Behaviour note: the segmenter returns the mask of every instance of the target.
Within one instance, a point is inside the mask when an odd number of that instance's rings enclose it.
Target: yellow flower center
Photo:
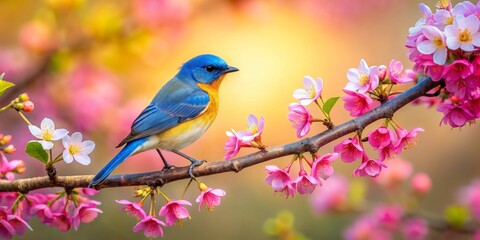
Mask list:
[[[53,129],[48,128],[46,129],[42,129],[42,139],[46,141],[51,141],[53,137]]]
[[[360,86],[361,84],[362,86],[368,83],[369,81],[369,75],[363,74],[362,74],[359,79]]]
[[[458,37],[458,40],[462,43],[468,43],[472,41],[471,33],[466,29],[460,33]]]
[[[449,17],[447,20],[446,25],[452,25],[453,24],[454,18],[453,17]]]
[[[253,125],[248,125],[247,127],[247,131],[248,131],[254,134],[258,132],[258,125],[252,124]]]
[[[306,88],[308,95],[311,97],[309,98],[314,98],[316,96],[316,92],[314,86],[310,86],[310,88],[309,86],[307,90]]]
[[[77,144],[73,144],[69,146],[68,150],[71,155],[74,155],[80,152],[81,149],[79,145]]]
[[[445,46],[444,42],[443,42],[441,37],[438,37],[434,39],[433,42],[437,48],[441,48],[445,47]]]

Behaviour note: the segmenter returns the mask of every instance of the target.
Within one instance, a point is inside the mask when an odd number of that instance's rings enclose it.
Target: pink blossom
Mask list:
[[[352,138],[354,139],[348,139],[343,141],[339,144],[334,147],[334,151],[339,154],[340,152],[341,158],[344,162],[349,163],[354,161],[359,158],[363,157],[363,150],[361,146],[359,145],[359,141],[357,137]]]
[[[348,196],[348,192],[349,188],[347,180],[343,176],[333,175],[323,185],[323,186],[313,193],[312,197],[310,198],[310,202],[316,214],[320,214],[331,211],[333,212],[338,211],[342,211],[347,206]]]
[[[70,230],[71,226],[71,221],[69,216],[68,213],[64,212],[57,212],[59,213],[54,213],[52,214],[53,218],[51,225],[57,227],[58,230],[64,232]]]
[[[403,214],[404,212],[402,207],[398,205],[387,205],[385,206],[378,206],[374,209],[373,214],[373,215],[378,222],[379,225],[388,230],[392,231],[398,228],[402,220]]]
[[[478,93],[476,94],[472,94],[472,99],[469,100],[465,106],[465,108],[469,110],[476,118],[480,118],[480,94]]]
[[[320,186],[320,178],[326,180],[331,176],[333,175],[334,171],[333,167],[331,166],[331,162],[332,162],[337,159],[338,159],[338,153],[330,153],[332,154],[327,154],[321,157],[319,156],[315,159],[312,165],[312,170],[311,174],[318,182]]]
[[[444,30],[445,26],[451,25],[456,16],[464,16],[466,10],[463,4],[458,4],[451,10],[453,11],[449,11],[445,9],[438,9],[436,13],[435,13],[433,17],[435,21],[435,26],[439,28],[440,30]]]
[[[221,189],[216,189],[208,188],[206,189],[201,191],[201,194],[196,198],[196,202],[199,203],[199,212],[200,210],[202,205],[205,204],[208,210],[212,211],[214,207],[219,205],[221,202],[221,197],[225,197],[226,193],[225,191]]]
[[[99,193],[101,191],[91,188],[78,188],[79,192],[87,196],[93,196]]]
[[[241,138],[241,140],[244,144],[248,144],[256,139],[259,139],[264,129],[264,119],[262,116],[258,119],[252,114],[250,114],[247,119],[247,131],[242,134],[240,134]]]
[[[143,26],[154,28],[162,26],[174,26],[179,27],[179,24],[183,23],[187,19],[191,12],[191,5],[187,2],[183,1],[167,0],[134,0],[132,6],[132,13],[134,20]]]
[[[445,27],[445,32],[447,45],[449,49],[456,50],[459,48],[466,52],[474,51],[474,46],[479,47],[480,45],[480,33],[478,32],[480,25],[480,21],[476,15],[471,15],[466,17],[462,16],[458,16],[454,19],[453,24]]]
[[[386,127],[382,126],[377,128],[368,134],[368,141],[370,144],[374,149],[378,149],[386,147],[391,143],[396,141],[395,136],[392,130],[386,128]]]
[[[480,180],[478,179],[477,179],[467,186],[461,189],[458,195],[458,198],[460,202],[470,208],[471,212],[471,213],[475,218],[480,219]]]
[[[387,67],[385,65],[381,65],[377,68],[379,69],[378,75],[377,73],[379,80],[379,82],[383,81],[387,75]]]
[[[391,60],[391,61],[388,68],[388,76],[392,81],[393,82],[399,84],[405,84],[413,81],[414,79],[410,73],[411,70],[403,72],[403,66],[401,62],[399,61]]]
[[[373,159],[368,158],[365,154],[364,158],[361,164],[354,172],[353,176],[362,176],[360,177],[366,176],[377,177],[380,173],[382,170],[382,168],[386,168],[387,166],[381,161]]]
[[[440,125],[443,123],[447,124],[454,128],[460,127],[464,126],[466,122],[473,120],[476,117],[467,109],[466,109],[464,105],[450,104],[452,103],[447,101],[443,103],[438,106],[437,111],[442,112],[444,115],[440,123]]]
[[[347,73],[347,77],[349,81],[344,89],[351,91],[357,91],[361,93],[365,93],[372,90],[376,89],[379,83],[378,75],[379,71],[378,67],[375,66],[369,67],[363,58],[360,63],[358,68],[353,68],[349,69]]]
[[[368,112],[372,109],[373,109],[375,105],[373,100],[367,95],[362,93],[357,92],[348,90],[347,89],[343,89],[343,91],[349,96],[346,96],[342,97],[345,103],[344,108],[350,112],[350,116],[355,117],[361,116],[362,115]]]
[[[389,240],[393,238],[390,233],[382,228],[378,227],[376,219],[375,219],[368,215],[365,215],[356,220],[344,233],[344,240],[358,240],[362,239],[375,240]]]
[[[424,129],[420,128],[416,128],[409,131],[400,127],[396,127],[397,137],[397,142],[395,147],[400,151],[402,150],[400,149],[406,149],[412,147],[416,145],[416,137],[418,134],[418,132],[424,132]]]
[[[225,149],[226,153],[224,157],[225,160],[228,160],[236,156],[242,147],[248,147],[252,145],[244,143],[241,139],[245,136],[245,132],[236,132],[232,128],[232,131],[227,131],[226,134],[228,138],[229,138],[225,144]]]
[[[131,215],[137,217],[138,219],[142,219],[146,217],[146,214],[141,206],[141,204],[136,202],[131,202],[127,200],[116,200],[117,203],[124,205],[121,209],[124,211],[126,211],[128,215]]]
[[[466,60],[462,59],[461,60],[457,60],[449,65],[445,67],[443,74],[444,77],[446,81],[447,85],[455,82],[459,80],[460,79],[464,79],[471,75],[473,72],[473,65]]]
[[[181,205],[186,205],[190,206],[192,205],[189,201],[183,200],[174,200],[176,201],[169,200],[166,205],[162,206],[162,207],[159,212],[160,217],[161,216],[165,216],[166,223],[169,227],[173,225],[177,222],[181,223],[182,220],[186,218],[190,218],[190,216],[188,210],[184,207]]]
[[[423,26],[423,34],[427,39],[421,42],[417,46],[417,48],[420,53],[429,55],[433,53],[433,61],[437,64],[444,65],[446,61],[448,51],[446,45],[446,40],[445,36],[438,28],[431,26]]]
[[[429,231],[429,229],[428,225],[426,221],[420,218],[412,218],[405,221],[402,230],[403,235],[405,239],[414,240],[420,240],[425,239]]]
[[[293,182],[296,186],[297,191],[302,195],[307,194],[311,194],[315,189],[317,185],[321,184],[321,183],[317,181],[314,177],[307,175],[307,173],[302,169],[299,174],[299,175]]]
[[[283,189],[276,191],[278,190],[275,190],[276,194],[277,192],[281,194],[281,195],[285,195],[287,199],[289,196],[294,197],[295,193],[296,185],[296,183],[292,181],[289,181]]]
[[[443,79],[445,71],[445,66],[436,64],[437,63],[432,62],[428,62],[424,64],[425,68],[425,74],[430,77],[431,77],[432,81],[434,81],[436,82],[442,79]]]
[[[53,216],[50,207],[45,204],[37,204],[30,208],[30,214],[35,214],[39,218],[42,223],[51,223],[53,220]]]
[[[311,115],[307,109],[302,105],[298,103],[293,103],[291,104],[290,104],[288,108],[289,108],[288,119],[293,123],[293,127],[297,130],[297,137],[300,138],[304,137],[309,132],[311,123],[312,123],[313,119]]]
[[[401,148],[397,148],[396,146],[396,142],[391,142],[390,144],[378,150],[380,159],[382,161],[393,158],[394,157],[398,154],[400,154],[402,150]]]
[[[404,181],[411,176],[413,169],[411,163],[400,158],[396,158],[389,161],[389,168],[384,169],[381,175],[374,179],[378,183],[383,186],[390,188],[396,187]]]
[[[8,214],[7,219],[10,225],[14,228],[15,232],[15,234],[19,236],[23,236],[24,235],[26,230],[29,229],[30,231],[34,231],[33,230],[29,224],[19,216],[15,215],[9,215]]]
[[[80,222],[85,223],[89,223],[93,221],[97,217],[99,213],[104,213],[100,209],[93,207],[90,205],[83,203],[74,209],[72,219],[71,219],[74,229],[77,230],[80,224]]]
[[[268,174],[265,180],[265,182],[269,185],[276,191],[280,191],[284,189],[288,184],[291,180],[289,173],[285,170],[281,169],[274,165],[268,165],[264,167]]]
[[[55,32],[51,25],[50,27],[45,21],[35,20],[23,25],[20,32],[20,41],[24,47],[28,49],[33,52],[42,54],[47,52],[54,48],[56,44],[56,40],[54,34]]]
[[[0,237],[7,239],[12,239],[13,235],[17,235],[22,236],[25,232],[27,228],[31,230],[33,229],[20,217],[15,215],[9,214],[9,212],[7,212],[6,207],[2,206],[4,207],[0,207]]]
[[[143,230],[144,232],[145,237],[150,238],[155,238],[159,236],[163,236],[163,231],[161,227],[162,226],[166,226],[166,224],[162,221],[150,215],[146,217],[145,217],[138,223],[134,226],[133,231],[136,232]]]
[[[316,82],[312,77],[308,76],[304,76],[304,89],[298,89],[294,91],[293,96],[295,99],[299,100],[301,105],[306,106],[315,101],[319,98],[322,92],[323,88],[323,80],[319,77]]]
[[[431,180],[428,174],[421,172],[422,173],[417,173],[412,177],[411,182],[411,187],[414,192],[418,194],[423,195],[427,193],[431,188]]]

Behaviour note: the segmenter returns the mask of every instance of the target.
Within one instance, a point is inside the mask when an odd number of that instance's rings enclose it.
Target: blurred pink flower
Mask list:
[[[120,90],[117,85],[118,79],[116,75],[108,70],[100,68],[87,64],[78,64],[73,70],[68,77],[68,87],[63,96],[57,98],[57,102],[65,105],[64,109],[70,109],[71,116],[78,128],[82,131],[86,130],[91,131],[99,126],[104,121],[111,122],[106,120],[113,114],[109,113],[115,109],[111,107],[119,105]]]
[[[50,207],[45,204],[37,204],[30,208],[30,214],[35,214],[43,224],[48,223],[48,224],[53,222],[53,216]]]
[[[150,238],[155,238],[159,236],[163,237],[163,231],[161,227],[162,226],[166,226],[166,224],[162,221],[150,215],[146,217],[145,217],[138,223],[134,226],[133,231],[136,232],[143,230],[144,232],[145,237]]]
[[[310,202],[316,214],[322,214],[326,212],[332,212],[341,211],[345,208],[347,204],[349,185],[347,181],[343,176],[333,175],[324,183],[322,187],[318,188],[318,190],[311,195]]]
[[[42,54],[47,52],[51,50],[56,47],[57,43],[54,34],[55,33],[54,29],[45,22],[37,20],[32,21],[27,23],[21,28],[19,37],[20,39],[20,43],[26,48],[32,52]]]
[[[419,173],[417,173],[412,177],[411,182],[411,187],[413,191],[414,192],[418,194],[423,195],[430,191],[431,187],[431,180],[428,174],[421,172]]]
[[[335,152],[340,154],[341,158],[344,162],[349,163],[354,161],[357,159],[361,158],[363,155],[363,150],[361,146],[359,145],[359,141],[357,137],[352,138],[354,139],[347,139],[343,141],[339,144],[334,147]]]
[[[404,211],[402,207],[398,205],[382,205],[380,206],[376,206],[374,210],[373,211],[373,215],[376,220],[377,220],[379,225],[388,230],[393,231],[399,228],[402,221],[402,216],[403,218]]]
[[[376,66],[369,67],[364,59],[361,59],[360,63],[358,68],[350,68],[347,73],[347,77],[349,81],[344,89],[351,91],[357,91],[360,93],[366,93],[375,89],[376,89],[379,83],[379,79],[378,75],[379,71],[378,67]]]
[[[181,223],[182,220],[186,218],[190,218],[190,216],[188,210],[184,207],[181,205],[186,205],[190,206],[193,205],[189,202],[185,200],[174,200],[176,201],[169,200],[166,205],[162,206],[162,207],[159,212],[160,217],[161,216],[165,216],[165,220],[167,225],[170,226],[174,225],[177,222]]]
[[[114,200],[118,203],[124,205],[121,209],[124,211],[126,211],[128,215],[134,216],[138,219],[142,219],[146,217],[146,214],[143,209],[140,203],[135,202],[131,202],[127,200]]]
[[[299,100],[301,105],[306,106],[315,101],[320,97],[323,89],[323,80],[319,77],[316,82],[312,77],[308,76],[304,76],[304,88],[302,89],[298,89],[294,91],[293,96],[295,99]]]
[[[69,231],[71,227],[71,219],[67,212],[57,212],[52,214],[53,218],[53,220],[51,223],[52,226],[57,227],[58,230],[64,232]]]
[[[191,13],[191,6],[189,2],[184,0],[133,0],[133,17],[139,24],[144,25],[148,27],[171,26],[175,26],[180,23],[184,22]]]
[[[402,232],[405,239],[414,240],[421,240],[426,239],[426,237],[429,231],[429,227],[426,221],[420,218],[412,218],[410,219],[409,219],[404,222]]]
[[[346,90],[348,89],[343,89],[344,92],[348,95],[341,98],[345,101],[344,107],[346,110],[350,112],[350,116],[355,117],[361,116],[362,115],[368,112],[372,109],[377,105],[368,95],[354,91]]]
[[[458,201],[467,206],[468,206],[471,211],[472,216],[473,216],[478,219],[480,219],[480,180],[478,179],[473,181],[467,186],[462,188],[459,193],[458,196]]]
[[[344,240],[358,240],[362,239],[375,240],[387,240],[392,239],[391,234],[387,231],[377,226],[377,221],[373,217],[368,215],[364,215],[356,220],[353,224],[348,227],[344,233]]]
[[[293,127],[297,130],[297,138],[301,138],[308,134],[313,119],[309,111],[302,105],[298,103],[293,103],[291,104],[290,104],[288,108],[289,108],[288,119],[293,123]]]
[[[204,203],[209,211],[213,211],[213,208],[221,203],[221,197],[225,196],[226,192],[225,191],[221,189],[216,189],[208,188],[206,189],[201,191],[201,194],[196,198],[196,202],[199,203],[199,212],[202,206]]]
[[[375,181],[381,185],[390,188],[397,186],[407,179],[407,178],[411,176],[413,169],[411,163],[400,158],[396,158],[389,161],[389,167],[383,170],[382,174],[375,178]]]

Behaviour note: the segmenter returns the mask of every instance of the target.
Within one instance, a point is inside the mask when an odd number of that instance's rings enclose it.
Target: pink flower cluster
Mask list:
[[[312,163],[302,156],[296,158],[286,167],[282,169],[274,165],[269,165],[264,168],[268,175],[265,180],[266,183],[271,186],[274,191],[283,194],[288,198],[289,196],[293,197],[296,191],[300,194],[310,194],[314,191],[316,187],[322,185],[322,179],[326,180],[333,175],[334,171],[330,163],[338,158],[338,154],[335,153],[322,156],[315,154],[315,159]],[[291,178],[290,171],[293,164],[297,160],[299,161],[300,169],[298,176],[294,179]],[[310,174],[307,173],[304,167],[304,160],[311,168]]]
[[[33,230],[27,223],[33,216],[37,216],[43,224],[58,228],[61,231],[68,231],[73,227],[76,231],[81,223],[91,223],[102,211],[96,207],[101,203],[88,198],[98,192],[92,189],[81,188],[75,189],[68,193],[64,191],[57,194],[51,194],[35,193],[21,194],[17,192],[0,192],[0,238],[11,239],[15,235],[23,235],[27,229]],[[9,161],[5,155],[13,145],[8,145],[11,140],[11,135],[4,136],[0,135],[0,179],[12,181],[15,180],[15,174],[22,174],[25,170],[25,163],[21,160],[15,160]],[[9,147],[1,147],[4,145]]]
[[[176,223],[181,224],[184,219],[190,218],[190,214],[188,210],[185,206],[193,206],[188,200],[170,200],[164,196],[167,202],[160,210],[158,213],[159,216],[165,216],[165,222],[159,219],[155,215],[154,208],[152,205],[148,216],[145,212],[142,207],[145,195],[142,200],[138,202],[131,202],[127,200],[116,200],[116,202],[122,205],[121,209],[125,211],[129,215],[133,216],[140,220],[133,228],[134,233],[135,232],[143,231],[146,238],[150,238],[163,237],[163,231],[162,227],[175,225]],[[200,194],[195,201],[199,203],[199,212],[203,204],[211,211],[212,211],[214,207],[219,205],[221,201],[220,198],[226,195],[226,192],[220,189],[216,189],[208,188],[204,183],[199,183]],[[155,205],[154,200],[150,204]],[[146,196],[150,195],[149,191]]]
[[[477,179],[467,186],[461,189],[458,195],[459,202],[460,202],[466,206],[467,206],[470,211],[472,216],[478,220],[480,220],[480,179]]]
[[[344,233],[344,239],[348,240],[365,239],[393,239],[394,234],[399,232],[403,235],[405,239],[416,240],[425,239],[428,233],[428,225],[422,218],[404,218],[404,212],[403,208],[397,205],[386,205],[384,206],[376,206],[371,213],[367,213],[356,220]]]
[[[434,81],[441,81],[445,86],[441,95],[442,102],[436,110],[445,114],[440,122],[455,127],[463,127],[467,122],[471,122],[480,116],[480,89],[480,58],[478,54],[480,49],[480,3],[474,4],[467,1],[457,4],[453,7],[449,4],[438,4],[435,14],[427,5],[420,4],[420,8],[424,15],[410,30],[406,45],[410,60],[415,63],[414,70],[429,77]]]
[[[226,153],[224,157],[225,160],[228,160],[236,156],[242,147],[252,147],[261,149],[266,148],[261,141],[261,135],[264,129],[264,118],[261,116],[259,120],[254,114],[249,114],[247,121],[247,131],[241,131],[237,132],[232,129],[232,131],[227,131],[226,134],[229,138],[225,145],[225,149]]]
[[[416,76],[414,72],[409,69],[403,70],[403,66],[401,62],[394,60],[391,61],[388,67],[384,66],[373,66],[369,67],[364,59],[362,59],[358,68],[352,68],[348,70],[347,77],[349,81],[343,90],[348,95],[341,98],[345,101],[344,108],[349,111],[352,117],[358,117],[368,112],[379,105],[379,103],[388,100],[391,95],[391,87],[387,87],[396,84],[406,84],[415,80]]]
[[[406,149],[415,145],[415,140],[418,132],[425,131],[420,128],[416,128],[410,131],[407,130],[398,126],[394,127],[395,132],[384,126],[380,126],[372,131],[368,134],[368,142],[373,149],[377,150],[379,156],[379,160],[368,157],[361,138],[357,135],[351,139],[346,139],[334,147],[334,151],[340,154],[342,160],[347,163],[351,163],[360,158],[362,161],[358,168],[353,173],[354,176],[367,176],[376,177],[381,173],[382,169],[387,167],[384,163],[384,161],[393,157],[397,154],[401,153],[403,149]]]
[[[310,130],[310,126],[313,121],[313,118],[306,106],[313,102],[318,104],[317,100],[321,98],[321,94],[323,89],[323,81],[320,77],[316,80],[309,76],[304,76],[304,88],[295,90],[293,96],[295,99],[300,101],[300,103],[293,103],[289,105],[288,110],[289,108],[288,118],[292,123],[298,138],[304,137]]]

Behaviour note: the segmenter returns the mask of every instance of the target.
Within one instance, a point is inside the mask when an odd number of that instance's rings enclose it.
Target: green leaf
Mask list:
[[[323,107],[323,110],[328,114],[329,114],[333,107],[336,103],[338,101],[339,97],[333,97],[329,99],[328,99],[325,103]]]
[[[14,84],[10,82],[2,80],[0,80],[0,96],[3,95],[5,91],[9,88],[14,86]],[[4,78],[3,77],[3,73],[2,76],[0,79]]]
[[[42,145],[38,142],[28,142],[26,146],[26,153],[30,156],[40,161],[45,164],[48,162],[48,156],[47,152],[43,149]]]

